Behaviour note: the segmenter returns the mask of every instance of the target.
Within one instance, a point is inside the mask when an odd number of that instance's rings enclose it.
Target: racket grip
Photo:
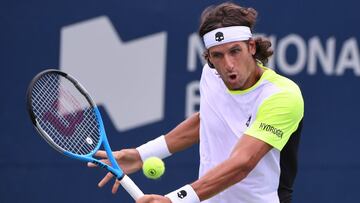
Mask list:
[[[136,200],[143,196],[144,196],[144,194],[134,182],[126,175],[124,175],[124,176],[120,181],[120,182],[122,186],[130,195],[134,200]]]

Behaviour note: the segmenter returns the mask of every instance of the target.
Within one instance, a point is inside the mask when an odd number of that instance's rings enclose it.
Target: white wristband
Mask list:
[[[200,203],[200,200],[193,188],[189,185],[185,185],[185,186],[166,195],[164,196],[167,197],[171,200],[172,203]]]
[[[163,135],[157,138],[146,143],[136,148],[138,150],[141,157],[142,161],[145,161],[147,158],[155,156],[161,159],[165,158],[171,155],[171,153],[170,153],[167,145],[165,140],[165,136]]]

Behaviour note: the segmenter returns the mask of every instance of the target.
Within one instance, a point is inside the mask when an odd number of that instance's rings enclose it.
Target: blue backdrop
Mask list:
[[[196,35],[201,11],[207,6],[222,1],[168,1],[164,0],[144,1],[99,1],[91,0],[33,1],[17,0],[9,1],[1,0],[0,5],[0,67],[2,72],[0,110],[0,202],[133,202],[123,190],[112,196],[110,184],[102,189],[97,188],[97,183],[104,176],[105,171],[86,168],[86,164],[62,156],[48,146],[37,134],[30,123],[25,106],[25,91],[32,77],[40,71],[49,67],[58,67],[76,73],[75,66],[86,60],[98,68],[91,70],[104,79],[84,78],[100,87],[108,95],[130,94],[117,92],[117,85],[122,85],[121,81],[115,81],[112,90],[100,85],[107,77],[116,77],[124,72],[135,83],[144,86],[140,92],[151,92],[151,82],[143,84],[137,78],[141,68],[133,67],[134,61],[143,61],[156,72],[164,75],[159,98],[163,104],[155,116],[141,123],[133,122],[132,127],[122,128],[114,124],[114,117],[109,115],[111,99],[102,99],[102,110],[109,139],[113,149],[137,146],[144,142],[170,130],[190,113],[198,108],[196,100],[198,93],[196,87],[201,71],[201,46]],[[276,53],[270,62],[271,67],[297,82],[302,89],[305,102],[305,118],[299,156],[299,172],[296,180],[294,202],[354,202],[357,198],[360,164],[358,143],[360,139],[357,131],[360,99],[360,70],[359,39],[360,35],[358,7],[360,3],[354,0],[333,1],[238,1],[241,5],[255,7],[260,12],[256,32],[271,38]],[[166,173],[160,180],[152,181],[147,179],[139,172],[130,177],[147,193],[165,194],[197,178],[198,166],[198,148],[194,147],[166,159]],[[111,42],[109,38],[95,34],[108,21],[113,27],[108,29],[109,33],[114,33],[123,44],[140,41],[143,37],[162,32],[166,37],[160,39],[161,43],[150,42],[143,47],[150,50],[144,54],[140,45],[124,46],[119,52],[116,47],[102,50],[102,57],[115,53],[120,53],[109,60],[98,60],[95,53],[77,57],[81,53],[92,53],[90,49],[78,47],[77,43],[84,39],[83,47],[91,46],[94,50],[103,41]],[[165,48],[165,56],[150,51],[158,45]],[[164,70],[151,66],[153,57],[164,65]],[[93,25],[83,22],[96,22],[90,19],[100,19],[94,29],[85,30]],[[150,109],[155,104],[143,99],[142,104]],[[106,68],[119,61],[124,66],[117,66],[116,70]],[[76,48],[80,48],[79,52],[69,53]],[[145,113],[133,116],[140,119]],[[78,30],[83,34],[74,38]],[[121,54],[127,53],[127,61]],[[86,67],[81,66],[81,71],[86,71]],[[68,32],[72,27],[76,32]],[[148,78],[155,77],[149,73]]]

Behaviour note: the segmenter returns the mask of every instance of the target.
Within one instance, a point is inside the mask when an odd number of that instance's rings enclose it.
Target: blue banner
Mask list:
[[[61,155],[49,147],[34,130],[26,111],[25,94],[30,81],[39,72],[45,69],[54,68],[70,73],[85,86],[101,109],[110,144],[114,150],[137,146],[169,131],[188,116],[199,110],[199,81],[203,63],[202,54],[204,47],[197,33],[201,11],[208,6],[223,1],[120,1],[110,0],[106,1],[86,0],[38,1],[2,0],[0,8],[0,66],[4,76],[0,81],[2,89],[0,104],[0,181],[0,202],[134,202],[123,189],[115,195],[110,194],[112,183],[100,189],[96,186],[105,174],[104,170],[87,168],[85,164]],[[305,102],[305,118],[299,154],[299,169],[295,185],[294,202],[354,202],[358,191],[360,160],[355,156],[360,153],[356,144],[360,141],[357,129],[360,99],[360,65],[359,42],[360,33],[358,8],[360,4],[355,0],[333,1],[245,1],[234,1],[246,7],[254,7],[259,13],[256,34],[270,38],[275,53],[269,62],[269,66],[298,83],[302,90]],[[197,145],[166,159],[166,174],[159,180],[149,180],[140,172],[129,175],[145,193],[165,194],[197,179],[199,158]]]

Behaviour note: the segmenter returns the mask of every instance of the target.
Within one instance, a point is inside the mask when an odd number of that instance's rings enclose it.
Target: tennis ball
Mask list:
[[[160,158],[156,157],[150,157],[144,161],[142,168],[144,174],[147,178],[152,179],[157,179],[161,177],[164,173],[165,171],[165,167],[164,163]]]

